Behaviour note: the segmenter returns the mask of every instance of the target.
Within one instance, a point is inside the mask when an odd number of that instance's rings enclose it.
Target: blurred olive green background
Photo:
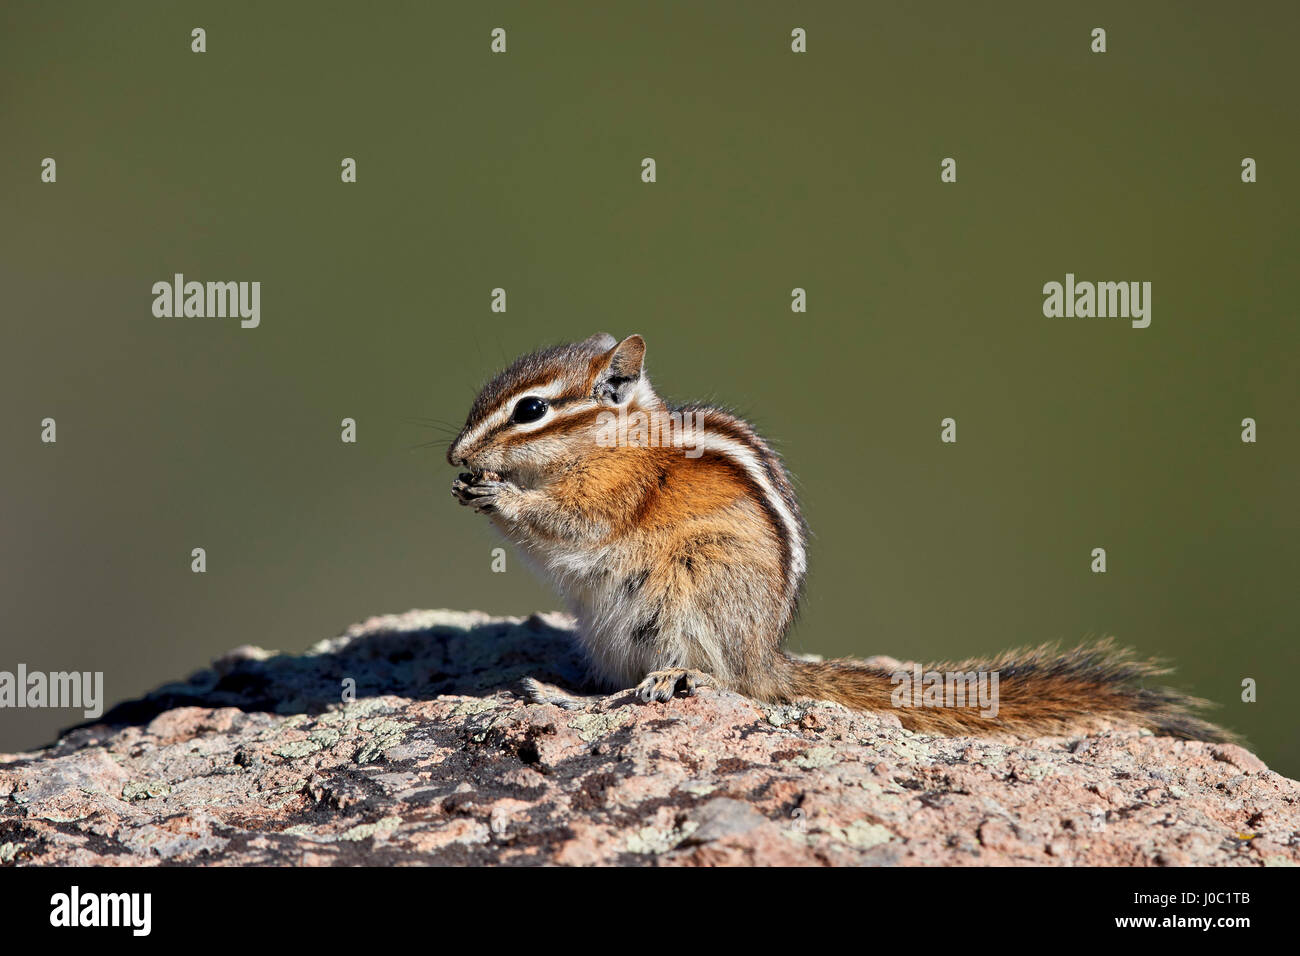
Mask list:
[[[479,383],[520,352],[601,331],[646,335],[650,375],[668,398],[720,400],[751,417],[788,459],[814,533],[806,608],[790,642],[801,651],[930,659],[986,653],[1025,642],[1106,634],[1177,663],[1177,683],[1221,704],[1216,718],[1245,734],[1270,766],[1300,776],[1297,681],[1298,470],[1296,5],[1160,4],[559,3],[7,3],[0,40],[0,523],[1,668],[104,670],[110,704],[186,674],[241,642],[294,651],[371,614],[441,606],[519,614],[560,604],[512,555],[506,575],[490,573],[491,529],[449,496],[453,471],[411,416],[462,421]],[[1153,325],[1144,331],[1118,319],[1044,319],[1041,286],[1069,272],[1086,279],[1153,282]],[[179,271],[189,279],[262,281],[262,327],[243,331],[234,319],[155,319],[151,286]],[[0,750],[35,747],[80,717],[67,711],[0,711]],[[341,418],[358,420],[359,444],[339,442]],[[1090,573],[1091,548],[1108,549],[1109,573]],[[491,55],[489,32],[507,28],[509,53]],[[1089,52],[1092,27],[1107,28],[1109,53]],[[1259,161],[1259,183],[1240,183],[1242,157]],[[808,289],[808,315],[790,313],[793,287]],[[939,442],[943,417],[958,420],[958,445]],[[359,183],[340,183],[341,158],[357,159]],[[1245,416],[1259,421],[1258,445],[1238,440]],[[39,442],[43,417],[58,419],[57,445]],[[509,313],[490,313],[490,291],[507,289]],[[939,182],[942,158],[958,160],[958,183]],[[794,26],[808,30],[808,54],[789,51]],[[194,26],[207,29],[207,54],[189,52]],[[190,573],[193,547],[207,549],[208,573]],[[658,183],[639,181],[644,156],[657,159]],[[1258,680],[1258,703],[1239,701],[1244,677]],[[39,182],[45,156],[57,159],[57,184]]]

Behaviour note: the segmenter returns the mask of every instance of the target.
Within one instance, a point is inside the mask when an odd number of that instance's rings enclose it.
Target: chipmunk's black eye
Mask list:
[[[539,420],[545,413],[549,404],[543,399],[536,397],[530,396],[520,399],[515,406],[512,415],[512,422],[519,424],[529,423]]]

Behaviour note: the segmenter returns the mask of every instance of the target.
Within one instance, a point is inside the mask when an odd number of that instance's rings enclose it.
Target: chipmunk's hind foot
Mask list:
[[[699,686],[712,686],[713,680],[703,672],[682,668],[673,668],[650,672],[636,688],[636,694],[643,702],[660,701],[669,701],[680,687],[687,696],[694,696]]]

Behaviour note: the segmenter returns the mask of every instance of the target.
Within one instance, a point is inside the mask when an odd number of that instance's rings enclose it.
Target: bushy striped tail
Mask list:
[[[924,673],[997,675],[995,714],[972,698],[951,707],[952,698],[941,697],[944,706],[909,706],[915,699],[896,675],[916,673],[910,669],[895,671],[852,659],[811,662],[788,657],[790,699],[810,698],[830,700],[852,708],[895,712],[905,728],[918,732],[949,735],[1013,734],[1020,736],[1057,736],[1099,730],[1113,722],[1133,724],[1165,736],[1217,742],[1238,742],[1234,734],[1201,718],[1197,713],[1211,704],[1152,682],[1171,671],[1157,660],[1135,660],[1131,652],[1107,639],[1062,652],[1055,644],[1009,651],[992,658],[930,664],[919,669]]]

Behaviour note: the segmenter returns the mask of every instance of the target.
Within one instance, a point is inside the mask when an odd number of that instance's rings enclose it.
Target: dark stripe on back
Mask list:
[[[761,487],[743,465],[721,452],[710,450],[700,457],[700,461],[710,460],[726,468],[736,480],[746,486],[750,493],[748,497],[759,505],[766,516],[780,547],[781,554],[780,571],[784,590],[789,591],[792,559],[792,549],[787,528]]]
[[[718,409],[705,406],[681,408],[682,413],[689,412],[702,413],[703,427],[743,445],[751,450],[761,464],[776,494],[780,495],[798,525],[801,538],[806,538],[806,527],[788,475],[779,457],[751,428]]]

